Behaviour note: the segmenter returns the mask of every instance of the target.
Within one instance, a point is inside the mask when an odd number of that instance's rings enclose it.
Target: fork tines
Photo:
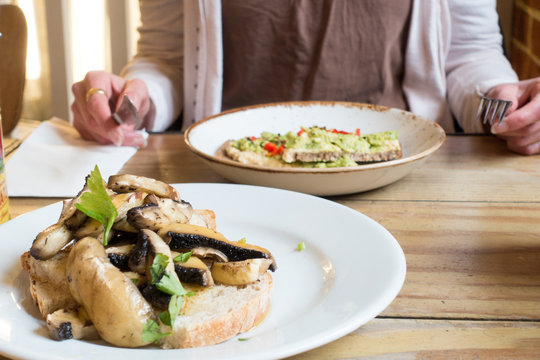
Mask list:
[[[496,120],[498,125],[500,125],[508,109],[512,105],[512,101],[506,100],[489,98],[481,95],[481,101],[478,110],[476,119],[482,119],[482,124],[486,124],[488,121],[491,126]]]

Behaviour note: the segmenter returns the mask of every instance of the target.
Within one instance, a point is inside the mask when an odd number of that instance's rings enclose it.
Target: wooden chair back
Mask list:
[[[17,124],[21,115],[26,74],[27,36],[27,25],[25,15],[18,6],[9,4],[0,4],[0,103],[2,123],[2,128],[4,135],[9,134]]]

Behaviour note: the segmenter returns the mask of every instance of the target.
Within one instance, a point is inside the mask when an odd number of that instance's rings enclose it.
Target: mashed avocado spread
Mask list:
[[[386,131],[364,135],[361,135],[359,129],[354,132],[347,132],[317,126],[302,128],[297,133],[290,131],[283,135],[268,132],[264,132],[258,137],[252,136],[239,139],[233,142],[232,147],[240,151],[249,152],[276,159],[294,167],[345,167],[359,165],[354,159],[355,154],[370,154],[381,153],[392,149],[399,143],[397,131]],[[299,162],[298,158],[305,159]]]

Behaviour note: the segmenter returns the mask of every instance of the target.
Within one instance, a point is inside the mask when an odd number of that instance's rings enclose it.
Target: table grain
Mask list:
[[[344,337],[289,359],[356,359],[366,357],[378,359],[421,359],[492,358],[519,359],[538,358],[540,345],[540,156],[522,156],[508,151],[504,143],[490,135],[449,135],[440,149],[415,168],[413,172],[396,183],[368,192],[327,198],[371,217],[391,232],[404,250],[407,263],[407,273],[404,285],[398,296],[378,317]],[[188,150],[181,133],[150,134],[147,148],[139,150],[120,172],[152,177],[171,183],[212,182],[224,183],[228,181],[216,173]],[[10,198],[11,216],[15,217],[59,200],[52,198]]]

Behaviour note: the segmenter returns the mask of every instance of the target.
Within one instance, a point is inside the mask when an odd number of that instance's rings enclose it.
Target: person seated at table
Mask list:
[[[489,131],[505,141],[510,150],[524,154],[540,154],[540,77],[519,81],[503,52],[495,0],[449,0],[437,1],[401,0],[340,1],[336,0],[236,0],[162,1],[140,0],[142,26],[136,55],[119,76],[102,71],[92,71],[72,87],[75,98],[72,108],[75,127],[83,137],[107,144],[139,146],[143,143],[141,135],[128,125],[119,126],[112,120],[109,104],[126,95],[131,98],[144,120],[141,126],[149,131],[164,131],[180,116],[183,130],[195,122],[230,108],[262,103],[298,100],[338,100],[370,103],[400,108],[437,121],[449,133],[461,128],[466,132]],[[480,95],[513,101],[503,123],[485,127],[476,118]]]

